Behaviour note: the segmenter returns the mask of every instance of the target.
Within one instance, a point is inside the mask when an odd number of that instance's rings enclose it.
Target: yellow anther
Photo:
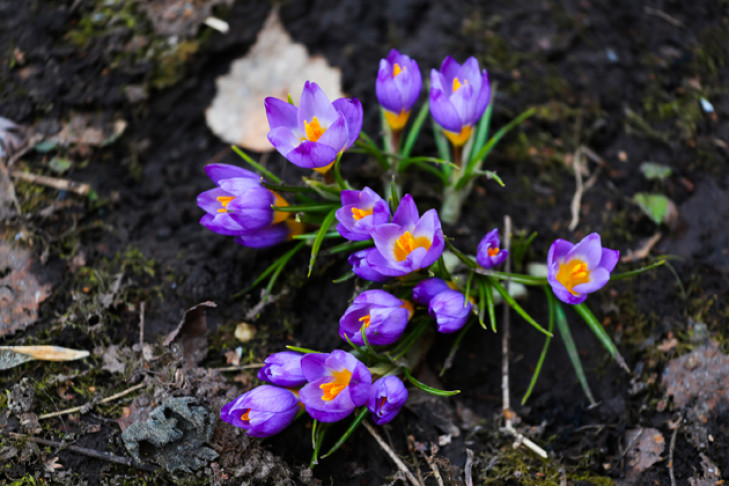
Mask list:
[[[488,248],[487,252],[489,257],[493,257],[499,254],[500,253],[500,249],[496,247],[497,248]]]
[[[310,141],[315,142],[326,132],[326,128],[321,126],[316,116],[314,116],[310,122],[304,121],[305,126],[306,138]]]
[[[333,400],[343,390],[349,385],[351,379],[352,373],[345,368],[344,370],[331,372],[334,380],[331,382],[320,385],[320,388],[323,392],[322,400],[327,401]]]
[[[401,73],[404,69],[405,68],[401,68],[399,64],[395,63],[393,67],[393,77],[395,77]]]
[[[366,209],[362,209],[354,207],[351,210],[353,217],[356,221],[358,221],[368,216],[373,214],[373,208]]]
[[[227,212],[227,205],[236,197],[232,196],[219,196],[215,199],[220,203],[222,207],[217,210],[218,213],[223,213]]]
[[[462,86],[469,83],[465,79],[462,84],[459,79],[456,77],[453,78],[452,87],[452,92],[454,93]]]
[[[368,314],[358,319],[358,321],[363,323],[363,326],[366,330],[370,325],[371,316]]]
[[[250,409],[246,409],[246,410],[241,416],[241,420],[244,421],[250,421],[249,412],[250,414]]]
[[[404,261],[411,252],[418,248],[424,248],[428,251],[432,242],[427,238],[422,236],[415,238],[409,231],[405,231],[396,241],[394,249],[394,256],[397,261]]]
[[[560,266],[555,279],[562,284],[572,295],[578,296],[579,294],[572,289],[578,285],[590,282],[590,272],[585,263],[578,259],[574,259],[568,262],[560,264]]]

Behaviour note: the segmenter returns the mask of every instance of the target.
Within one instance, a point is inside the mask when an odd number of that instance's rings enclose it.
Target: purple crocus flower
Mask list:
[[[377,252],[377,248],[369,248],[352,253],[348,258],[348,262],[352,267],[353,273],[362,279],[380,283],[384,282],[390,279],[391,277],[380,273],[372,268],[367,261],[368,255],[372,252]]]
[[[271,225],[255,230],[243,233],[238,236],[235,241],[240,245],[252,248],[261,248],[275,245],[289,240],[293,235],[303,234],[303,225],[291,219],[288,219],[283,222]]]
[[[377,251],[368,252],[367,262],[370,267],[381,274],[391,276],[401,276],[429,266],[441,256],[445,244],[445,240],[437,212],[433,209],[429,210],[421,218],[411,196],[407,194],[402,198],[391,223],[379,225],[373,228],[371,232]]]
[[[213,231],[227,236],[237,236],[266,227],[285,220],[289,214],[282,212],[275,212],[271,209],[271,205],[287,206],[286,201],[276,193],[262,186],[260,176],[254,173],[236,166],[225,164],[212,164],[205,167],[205,171],[218,187],[201,193],[197,199],[198,206],[207,212],[199,222],[204,226]]]
[[[221,419],[235,426],[245,429],[250,437],[264,437],[276,434],[288,426],[294,419],[299,409],[299,401],[295,394],[289,390],[270,385],[263,385],[249,391],[223,406],[220,413]]]
[[[373,420],[378,426],[393,420],[407,400],[408,396],[408,392],[403,383],[400,379],[391,375],[379,379],[374,382],[370,391],[370,396],[367,405],[368,409],[372,414]]]
[[[487,233],[482,239],[478,245],[476,259],[479,265],[485,269],[491,269],[503,263],[508,256],[508,250],[500,248],[500,241],[498,233],[498,228],[496,228]]]
[[[360,101],[355,98],[340,98],[331,103],[323,90],[316,83],[307,81],[304,86],[299,107],[277,98],[268,97],[265,101],[266,112],[271,130],[268,134],[268,138],[277,151],[294,164],[302,168],[315,169],[324,173],[335,160],[338,154],[351,146],[359,136],[362,127],[363,111]]]
[[[376,95],[379,102],[385,110],[385,118],[392,131],[401,131],[407,122],[412,108],[420,94],[422,86],[422,77],[417,62],[405,55],[400,54],[397,50],[392,49],[385,60],[381,58],[376,81]]]
[[[303,374],[309,382],[299,391],[300,399],[311,417],[322,422],[334,422],[342,419],[351,414],[355,407],[363,405],[367,402],[372,381],[370,372],[367,367],[352,355],[341,350],[336,350],[328,354],[311,353],[304,356],[301,361]]]
[[[408,301],[402,300],[383,290],[366,290],[356,297],[339,321],[339,335],[344,339],[349,338],[354,344],[363,345],[361,331],[364,326],[366,336],[369,343],[375,345],[387,345],[397,341],[405,329],[413,311],[412,304]]]
[[[301,367],[301,360],[303,355],[295,352],[287,351],[276,353],[271,355],[264,360],[264,366],[258,372],[257,377],[261,380],[280,386],[288,388],[295,387],[300,387],[306,383],[306,379],[303,374]]]
[[[361,191],[347,190],[341,191],[341,199],[342,207],[336,211],[336,217],[339,222],[337,230],[344,238],[354,241],[362,241],[370,239],[370,231],[373,226],[390,222],[390,210],[387,202],[368,186]]]
[[[452,57],[448,56],[443,62],[439,71],[433,69],[431,73],[430,102],[430,110],[434,120],[444,128],[445,134],[454,146],[463,146],[470,136],[473,126],[481,117],[489,102],[491,91],[488,75],[485,69],[481,70],[477,60],[473,57],[468,58],[461,67]]]
[[[551,245],[548,255],[548,281],[557,297],[563,302],[574,305],[582,303],[586,299],[588,294],[596,291],[603,287],[610,279],[610,274],[619,260],[619,251],[601,247],[601,236],[595,232],[583,238],[577,245],[559,238]]]
[[[430,301],[429,306],[429,313],[436,321],[438,331],[442,333],[452,333],[462,328],[466,323],[472,310],[472,305],[461,292],[449,289],[435,295]]]
[[[439,278],[433,277],[424,280],[418,283],[413,289],[413,300],[419,304],[426,306],[428,306],[433,297],[447,290],[451,290],[451,287],[443,280]]]

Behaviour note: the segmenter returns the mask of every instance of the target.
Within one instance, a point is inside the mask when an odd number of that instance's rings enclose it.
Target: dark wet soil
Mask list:
[[[514,317],[511,366],[512,400],[524,431],[551,454],[545,463],[523,448],[511,452],[511,439],[499,431],[501,407],[501,336],[473,328],[449,371],[437,377],[454,337],[439,336],[419,374],[435,386],[463,391],[454,399],[419,397],[382,433],[413,470],[420,470],[427,484],[437,484],[427,460],[431,443],[441,444],[434,458],[447,485],[462,480],[468,449],[474,451],[473,484],[558,484],[563,470],[569,484],[609,484],[632,476],[624,439],[629,428],[655,427],[667,442],[662,458],[632,484],[669,484],[670,423],[685,412],[667,398],[659,380],[668,361],[711,339],[729,352],[729,247],[726,220],[729,197],[729,7],[726,2],[611,2],[563,1],[483,3],[415,1],[290,1],[281,5],[281,18],[292,37],[342,70],[344,90],[364,102],[366,132],[375,137],[379,124],[374,85],[377,63],[393,46],[417,60],[425,74],[448,54],[461,61],[474,54],[498,85],[493,126],[501,126],[532,105],[539,113],[501,143],[487,162],[507,186],[479,179],[459,224],[446,230],[463,250],[473,251],[482,235],[511,215],[516,232],[539,233],[527,259],[542,262],[553,238],[577,239],[598,230],[606,245],[626,255],[660,231],[662,236],[650,255],[670,255],[670,267],[617,283],[590,298],[591,307],[616,342],[634,373],[623,372],[574,313],[567,315],[598,406],[589,407],[562,344],[556,339],[528,405],[518,406],[543,345],[542,335]],[[210,185],[201,168],[211,161],[239,163],[239,159],[206,127],[204,113],[215,93],[215,79],[251,46],[271,7],[267,3],[238,1],[213,11],[230,23],[230,33],[221,34],[202,27],[187,39],[196,46],[182,57],[144,55],[139,45],[154,45],[158,36],[132,0],[0,2],[0,115],[50,136],[76,112],[97,114],[104,120],[124,119],[128,126],[120,138],[104,147],[71,146],[47,154],[29,150],[13,167],[58,177],[49,166],[53,154],[71,158],[73,165],[62,177],[92,185],[96,199],[16,181],[15,190],[23,214],[3,221],[2,241],[31,248],[36,260],[33,271],[53,288],[35,325],[0,340],[1,345],[49,343],[89,350],[114,344],[130,347],[139,341],[140,311],[144,316],[145,342],[155,344],[176,327],[185,309],[208,299],[219,306],[207,313],[211,348],[202,368],[226,367],[224,353],[242,345],[232,336],[236,325],[259,300],[258,289],[239,300],[233,298],[280,254],[280,248],[252,251],[199,227],[195,196]],[[364,430],[309,475],[310,431],[302,420],[279,436],[250,446],[242,436],[218,430],[214,444],[219,460],[185,481],[208,484],[240,484],[235,474],[246,462],[277,465],[269,476],[249,475],[251,484],[279,484],[286,479],[327,484],[389,484],[398,470]],[[304,254],[293,260],[276,288],[287,293],[251,319],[256,337],[243,345],[243,355],[253,363],[289,344],[326,349],[340,346],[335,327],[355,289],[353,281],[330,284],[347,270],[344,258],[322,261],[308,280]],[[89,385],[106,397],[139,381],[138,364],[129,363],[125,373],[99,371],[103,360],[98,355],[79,364],[31,363],[0,373],[0,389],[10,390],[28,376],[36,395],[31,411],[38,415],[83,404],[93,397]],[[1,482],[29,485],[31,476],[58,483],[129,484],[182,482],[180,476],[144,472],[63,450],[34,448],[0,436],[0,455],[11,446],[18,451],[0,471]],[[126,456],[116,421],[129,405],[129,399],[81,415],[44,420],[36,430],[24,428],[17,417],[5,414],[2,429]],[[726,407],[705,416],[711,444],[696,443],[691,423],[678,430],[672,466],[678,485],[703,475],[702,454],[728,475]],[[575,184],[571,160],[581,146],[596,156],[586,164],[590,174],[601,171],[582,199],[577,230],[568,230]],[[631,199],[637,192],[661,192],[677,204],[678,219],[657,227]],[[439,206],[439,189],[427,174],[406,174],[403,184],[423,208]],[[353,154],[342,170],[354,184],[373,184],[373,163]],[[673,175],[662,181],[647,181],[639,167],[648,160],[670,167]],[[174,381],[174,358],[146,364],[167,387]],[[303,173],[273,155],[267,166],[293,184]],[[256,384],[253,375],[226,374],[230,397]],[[526,302],[527,310],[543,323],[547,309],[540,296]],[[415,149],[423,153],[435,151],[428,134]],[[713,113],[702,108],[702,98],[713,105]],[[62,469],[48,463],[55,456]],[[58,383],[72,391],[69,399]]]

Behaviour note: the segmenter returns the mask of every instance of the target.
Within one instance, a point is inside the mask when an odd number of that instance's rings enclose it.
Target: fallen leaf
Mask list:
[[[185,368],[189,368],[198,364],[207,354],[207,327],[205,315],[205,308],[213,308],[217,307],[215,303],[207,301],[199,304],[185,311],[182,319],[177,328],[170,333],[164,341],[164,345],[168,346],[179,337],[182,343],[182,348],[184,364]]]
[[[653,162],[643,162],[640,167],[640,169],[644,176],[648,180],[664,180],[672,175],[672,169],[667,166]]]
[[[71,361],[85,358],[89,356],[89,351],[77,350],[54,346],[0,346],[0,370],[8,369],[33,360],[54,361]]]
[[[179,38],[190,38],[195,36],[199,27],[212,12],[213,8],[220,4],[231,6],[234,0],[157,0],[153,2],[137,0],[137,4],[150,20],[155,31],[159,34],[165,36],[175,36]]]
[[[227,143],[236,144],[257,152],[268,152],[274,150],[267,138],[269,128],[264,105],[265,97],[274,97],[286,100],[289,93],[297,104],[304,84],[308,80],[315,81],[332,100],[342,97],[341,71],[328,65],[322,56],[310,56],[303,45],[294,43],[291,37],[284,29],[276,9],[274,8],[265,23],[255,43],[246,56],[233,62],[229,73],[216,79],[217,92],[212,104],[206,111],[207,124],[215,134]]]
[[[633,198],[635,202],[639,205],[641,209],[655,224],[659,225],[663,223],[673,229],[677,226],[678,218],[678,211],[675,203],[663,194],[653,193],[636,193]]]
[[[51,139],[62,146],[68,146],[72,145],[81,147],[89,147],[87,146],[99,147],[108,145],[114,142],[126,130],[127,122],[122,119],[118,119],[111,121],[104,119],[102,115],[98,114],[82,113],[74,113],[58,134]]]
[[[31,252],[24,248],[16,247],[0,241],[0,337],[5,336],[24,329],[36,321],[38,316],[38,305],[48,297],[50,292],[50,284],[40,284],[38,280],[30,270],[32,263]]]
[[[654,464],[663,460],[661,455],[665,448],[665,441],[661,433],[657,429],[651,428],[641,428],[639,429],[632,429],[627,431],[625,437],[627,461],[625,483],[628,485],[638,484],[641,476],[643,472],[651,468]]]

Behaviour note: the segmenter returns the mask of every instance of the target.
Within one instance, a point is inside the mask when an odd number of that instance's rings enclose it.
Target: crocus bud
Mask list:
[[[371,345],[385,345],[393,343],[398,340],[406,327],[412,312],[412,308],[409,302],[402,300],[383,290],[366,290],[356,297],[339,321],[339,333],[342,339],[348,338],[355,344],[360,345],[364,344],[361,333],[363,328],[368,341]]]
[[[451,333],[460,329],[466,324],[472,309],[472,304],[466,300],[464,294],[455,290],[450,289],[439,293],[430,300],[429,307],[429,313],[436,321],[438,331],[442,333]]]
[[[352,267],[353,273],[359,277],[365,280],[381,283],[390,279],[391,277],[382,274],[372,268],[367,261],[368,256],[372,251],[377,252],[377,248],[369,248],[352,253],[348,258],[348,262]]]
[[[432,298],[444,291],[452,289],[444,280],[434,277],[423,280],[413,288],[413,300],[419,304],[424,306],[428,306]]]
[[[392,130],[397,131],[402,130],[407,122],[412,108],[420,94],[422,86],[422,77],[417,62],[404,55],[400,54],[397,50],[392,49],[385,60],[381,58],[376,81],[376,95],[379,102],[385,110],[385,119]]]
[[[235,426],[245,429],[248,435],[255,437],[264,437],[276,434],[292,423],[299,409],[297,397],[289,390],[270,385],[263,385],[249,391],[223,406],[220,413],[221,419]]]
[[[508,255],[508,250],[502,249],[500,247],[500,241],[498,233],[498,229],[493,229],[484,236],[478,246],[477,251],[476,259],[479,265],[485,269],[490,269],[499,265],[505,261]]]
[[[374,382],[371,388],[370,395],[367,405],[368,409],[372,414],[373,421],[379,425],[389,422],[393,420],[407,400],[408,396],[408,392],[403,383],[400,379],[391,375],[379,379]]]
[[[261,380],[280,386],[288,388],[301,386],[305,384],[306,380],[301,369],[301,360],[303,355],[295,352],[287,351],[276,353],[271,355],[264,360],[264,365],[258,372],[257,377]]]

